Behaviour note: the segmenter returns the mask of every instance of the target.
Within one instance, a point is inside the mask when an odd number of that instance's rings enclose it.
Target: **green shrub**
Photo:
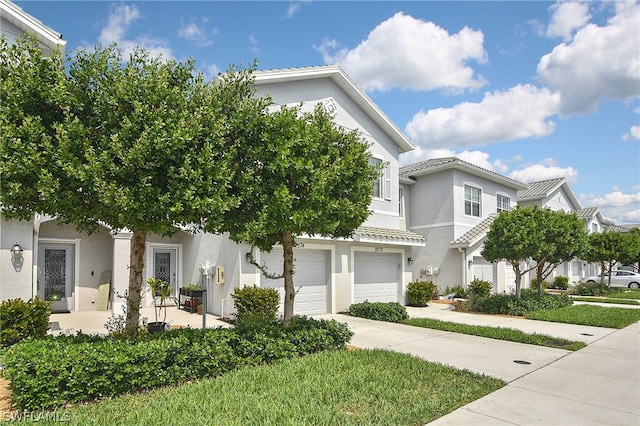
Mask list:
[[[280,300],[280,296],[278,291],[274,288],[263,288],[254,286],[236,287],[231,296],[233,298],[236,311],[236,323],[240,323],[244,321],[263,320],[270,322],[276,322]]]
[[[531,279],[530,286],[530,287],[528,288],[537,290],[538,288],[538,279],[534,277],[534,278]],[[548,282],[544,281],[542,283],[542,288],[543,290],[550,287],[551,286]]]
[[[14,299],[3,301],[0,305],[0,347],[6,347],[30,337],[37,338],[45,337],[49,326],[49,318],[52,311],[52,307],[50,302],[44,301],[36,297],[26,302],[21,299]]]
[[[365,318],[374,320],[390,322],[398,322],[408,318],[406,308],[397,302],[372,302],[364,301],[364,302],[353,304],[349,307],[348,313],[353,316]]]
[[[454,299],[455,298],[467,298],[468,296],[467,291],[464,286],[460,285],[454,285],[456,286],[447,287],[445,288],[444,293],[445,297],[447,295],[453,294]]]
[[[599,282],[584,282],[586,283],[581,283],[571,288],[570,293],[575,294],[582,296],[603,296],[609,293],[608,292],[606,286],[602,286]]]
[[[215,377],[245,365],[256,365],[332,349],[341,349],[351,339],[352,333],[346,325],[333,321],[294,317],[290,326],[285,326],[279,322],[254,322],[251,331],[246,324],[243,330],[218,328],[214,329],[179,329],[148,335],[143,339],[129,340],[80,334],[73,336],[61,336],[21,342],[6,349],[3,354],[4,374],[10,381],[10,387],[18,410],[39,410],[104,397],[108,397],[202,378]]]
[[[433,297],[437,292],[437,288],[435,284],[430,281],[426,282],[424,281],[415,281],[417,282],[412,282],[407,285],[406,295],[409,306],[422,307],[427,306],[428,303]]]
[[[569,282],[569,278],[565,276],[556,276],[553,282],[553,286],[555,289],[566,290],[568,289]]]
[[[493,289],[493,285],[491,282],[482,280],[476,278],[469,284],[467,288],[467,292],[468,296],[488,297]]]
[[[551,309],[569,306],[573,303],[570,297],[566,295],[557,295],[544,293],[540,295],[536,289],[523,289],[521,292],[521,299],[516,299],[514,295],[502,295],[504,294],[493,295],[486,298],[471,299],[465,306],[465,309],[480,312],[491,314],[502,314],[522,316],[529,312],[541,309]]]

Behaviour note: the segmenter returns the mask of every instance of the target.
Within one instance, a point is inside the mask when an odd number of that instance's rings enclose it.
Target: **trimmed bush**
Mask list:
[[[353,316],[365,318],[374,320],[390,322],[398,322],[408,318],[408,314],[405,307],[397,302],[374,302],[364,301],[364,302],[353,304],[349,307],[348,313]]]
[[[583,283],[580,283],[570,289],[570,293],[582,296],[604,296],[608,294],[608,291],[606,287],[606,282],[603,287],[599,282],[587,282]]]
[[[468,303],[463,306],[464,310],[481,312],[491,314],[503,314],[520,316],[524,316],[528,312],[541,309],[558,308],[569,306],[573,303],[570,297],[566,295],[556,295],[544,293],[540,296],[535,289],[523,289],[521,292],[521,299],[516,299],[514,295],[494,295],[484,298],[471,298]]]
[[[555,289],[566,290],[568,289],[569,282],[569,278],[565,276],[556,276],[553,282],[553,286]]]
[[[149,335],[143,339],[129,340],[79,334],[74,336],[61,336],[21,342],[6,349],[3,354],[4,374],[9,380],[16,407],[20,410],[32,411],[62,406],[67,403],[74,403],[169,385],[202,378],[215,377],[242,366],[263,364],[331,349],[342,349],[353,335],[346,325],[333,321],[294,317],[290,326],[264,321],[260,327],[256,321],[252,330],[223,329],[180,329]]]
[[[467,291],[464,286],[460,285],[454,285],[456,286],[447,287],[445,288],[444,293],[445,296],[451,294],[453,294],[454,299],[455,298],[467,298],[468,296]]]
[[[21,299],[14,299],[3,301],[0,305],[0,346],[6,347],[28,338],[40,338],[45,337],[49,326],[49,318],[52,311],[52,307],[50,302],[44,301],[36,297],[26,302]]]
[[[428,282],[422,281],[415,281],[417,282],[412,282],[407,285],[406,295],[409,306],[420,307],[427,306],[428,303],[433,297],[437,292],[437,287],[433,282],[429,281]]]
[[[493,284],[491,282],[482,280],[476,278],[469,284],[467,288],[467,292],[468,296],[487,297],[489,296],[493,288]]]
[[[233,298],[236,311],[236,323],[242,323],[243,321],[264,320],[274,323],[277,319],[278,310],[280,302],[280,293],[274,288],[263,288],[254,286],[236,287],[231,296]]]

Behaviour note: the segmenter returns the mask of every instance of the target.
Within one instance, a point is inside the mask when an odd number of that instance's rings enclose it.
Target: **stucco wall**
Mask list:
[[[0,300],[20,298],[26,301],[34,296],[32,283],[33,271],[33,225],[32,221],[20,221],[0,219]],[[11,256],[11,248],[17,243],[24,249],[22,262],[14,263]]]

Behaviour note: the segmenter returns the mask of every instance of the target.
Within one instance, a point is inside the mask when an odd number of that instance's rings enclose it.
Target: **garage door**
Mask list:
[[[472,274],[472,278],[490,282],[490,283],[494,283],[494,265],[481,257],[474,257],[473,260]]]
[[[307,315],[327,313],[328,273],[328,250],[305,250],[303,251],[294,251],[294,271],[294,287],[297,292],[294,302],[294,315]],[[271,253],[261,253],[261,262],[267,266],[272,273],[282,273],[283,257],[283,250],[273,250]],[[283,312],[284,296],[284,279],[275,280],[269,279],[262,276],[261,281],[261,286],[275,288],[281,293],[280,311]]]
[[[398,302],[398,286],[399,254],[394,254],[380,253],[356,252],[354,259],[354,303],[359,303],[367,300],[370,302]]]

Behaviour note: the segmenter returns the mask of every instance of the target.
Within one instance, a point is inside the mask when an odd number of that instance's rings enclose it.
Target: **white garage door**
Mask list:
[[[494,283],[494,265],[481,257],[474,257],[473,260],[472,275],[473,279],[477,279]]]
[[[294,287],[297,292],[294,302],[294,315],[306,315],[319,314],[328,312],[327,306],[328,274],[328,250],[294,250]],[[261,263],[266,264],[270,272],[281,274],[283,265],[283,250],[273,250],[271,253],[261,253]],[[277,288],[281,295],[280,311],[283,312],[284,298],[284,279],[275,280],[269,279],[261,276],[261,287]]]
[[[370,302],[398,302],[398,286],[399,254],[356,252],[354,259],[354,303],[360,303],[366,300]]]

